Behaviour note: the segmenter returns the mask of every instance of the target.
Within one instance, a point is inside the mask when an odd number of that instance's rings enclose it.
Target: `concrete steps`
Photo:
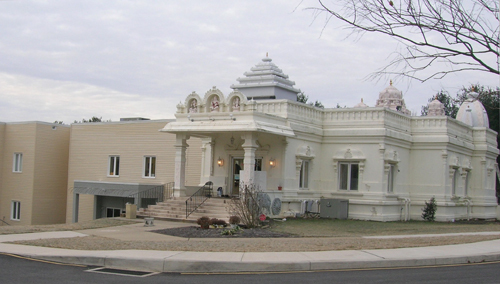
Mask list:
[[[216,197],[208,199],[187,218],[185,217],[186,213],[185,197],[181,198],[177,197],[154,205],[149,205],[148,208],[138,210],[137,217],[141,218],[150,217],[161,220],[171,220],[189,222],[196,222],[198,218],[203,216],[225,220],[227,222],[229,221],[230,213],[229,204],[231,199],[225,198],[218,198]]]

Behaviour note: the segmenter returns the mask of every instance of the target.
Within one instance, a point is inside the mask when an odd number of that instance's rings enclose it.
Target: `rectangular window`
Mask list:
[[[300,172],[300,176],[299,187],[301,189],[308,189],[309,162],[310,161],[302,161]]]
[[[13,162],[13,172],[22,172],[22,160],[23,154],[21,153],[14,153]]]
[[[388,180],[387,185],[387,192],[389,193],[393,193],[394,191],[394,183],[395,165],[393,164],[389,164]]]
[[[144,157],[144,177],[153,178],[155,177],[156,165],[156,157],[152,156],[148,156]]]
[[[20,206],[20,201],[12,201],[11,206],[11,220],[15,220],[19,221],[20,219],[20,210],[21,204]]]
[[[120,217],[120,215],[122,211],[122,209],[114,208],[108,208],[110,207],[106,208],[106,216],[107,218]]]
[[[119,176],[119,169],[120,157],[118,156],[110,156],[109,159],[109,176]]]
[[[358,190],[359,170],[359,163],[341,162],[343,163],[339,163],[339,189],[342,190]]]

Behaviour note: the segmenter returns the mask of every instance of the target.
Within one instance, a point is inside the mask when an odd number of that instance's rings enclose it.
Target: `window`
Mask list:
[[[144,157],[144,177],[153,178],[155,177],[156,163],[156,157],[152,156],[148,156]]]
[[[389,164],[388,178],[387,185],[387,192],[389,193],[393,193],[394,191],[394,181],[395,169],[395,165],[393,164]]]
[[[310,161],[302,161],[301,168],[300,167],[299,188],[302,189],[308,189],[309,162]]]
[[[11,206],[11,220],[15,220],[19,221],[20,219],[20,201],[12,201]]]
[[[107,207],[106,210],[106,216],[107,218],[120,217],[122,210],[123,209],[115,208],[111,208]]]
[[[460,174],[459,175],[459,170],[458,168],[454,168],[453,170],[452,187],[452,196],[454,196],[456,195],[456,191],[459,180]]]
[[[14,153],[13,164],[13,172],[22,172],[22,160],[23,154],[21,153]]]
[[[119,169],[120,157],[118,156],[110,156],[109,159],[109,176],[119,176]]]
[[[343,162],[340,163],[339,180],[339,189],[342,190],[358,190],[359,170],[359,163]]]

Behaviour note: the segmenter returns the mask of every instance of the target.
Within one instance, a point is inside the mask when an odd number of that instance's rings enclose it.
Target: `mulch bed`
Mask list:
[[[174,236],[188,238],[278,238],[297,237],[290,234],[273,232],[267,229],[262,228],[242,229],[238,231],[233,235],[222,235],[222,231],[229,228],[221,229],[223,228],[218,228],[202,229],[198,226],[189,226],[191,227],[186,227],[163,229],[161,230],[151,231],[156,233]]]

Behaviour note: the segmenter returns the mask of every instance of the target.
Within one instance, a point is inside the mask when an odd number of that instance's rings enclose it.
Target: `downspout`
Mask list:
[[[472,212],[471,213],[472,202],[468,199],[464,199],[464,201],[467,207],[467,218],[468,222],[470,220],[470,216]]]
[[[411,207],[411,200],[412,199],[408,198],[408,207],[407,211],[408,209],[408,213],[407,217],[408,215],[407,221],[410,221],[411,219],[410,211]]]
[[[403,210],[403,216],[402,220],[406,222],[407,221],[410,219],[410,208],[411,200],[408,198],[398,198],[402,201],[403,205],[402,212]]]

